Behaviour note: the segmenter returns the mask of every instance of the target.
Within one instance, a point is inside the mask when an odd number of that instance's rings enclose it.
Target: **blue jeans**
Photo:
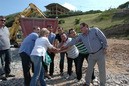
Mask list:
[[[11,60],[11,56],[10,49],[5,49],[7,50],[0,50],[0,55],[2,66],[4,66],[5,75],[6,74],[10,74],[11,71],[10,66]]]
[[[42,63],[42,59],[44,59],[40,56],[37,56],[33,55],[32,54],[31,59],[34,64],[34,74],[31,80],[30,85],[31,86],[37,86],[38,80],[40,81],[41,86],[46,86],[46,82],[44,80],[44,68]]]

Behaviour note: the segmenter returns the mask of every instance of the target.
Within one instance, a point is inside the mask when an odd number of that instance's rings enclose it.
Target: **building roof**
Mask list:
[[[49,4],[46,6],[45,7],[50,10],[50,7],[59,6],[64,9],[68,11],[71,11],[69,9],[57,3],[53,3]]]

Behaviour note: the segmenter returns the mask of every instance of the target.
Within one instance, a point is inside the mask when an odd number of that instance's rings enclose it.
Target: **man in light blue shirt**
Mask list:
[[[66,47],[72,46],[73,45],[80,41],[84,43],[83,44],[87,47],[88,54],[89,52],[88,62],[88,66],[86,76],[86,82],[84,86],[89,86],[91,81],[91,78],[94,67],[96,63],[98,64],[99,72],[100,82],[100,86],[105,86],[106,80],[105,62],[105,55],[107,47],[107,41],[105,36],[100,29],[96,28],[89,28],[87,24],[85,23],[81,23],[80,25],[80,29],[82,33],[83,34],[80,34],[77,38],[72,40]]]
[[[40,36],[38,34],[40,30],[40,28],[36,26],[33,28],[33,32],[26,37],[23,41],[20,47],[19,52],[21,58],[23,71],[24,79],[24,85],[26,86],[30,86],[31,77],[30,70],[31,66],[33,66],[32,63],[30,56],[32,50],[34,46],[36,39]]]

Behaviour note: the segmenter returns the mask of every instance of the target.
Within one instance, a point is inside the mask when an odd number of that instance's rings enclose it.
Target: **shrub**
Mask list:
[[[65,20],[59,20],[58,24],[62,24],[65,23]]]
[[[75,19],[74,23],[75,25],[79,24],[81,19],[79,18],[77,19]]]

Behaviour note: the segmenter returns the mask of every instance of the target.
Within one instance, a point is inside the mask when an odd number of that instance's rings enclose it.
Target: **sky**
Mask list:
[[[2,15],[6,16],[14,13],[21,12],[26,8],[28,7],[30,3],[32,3],[36,5],[40,10],[45,11],[46,11],[45,5],[46,6],[51,3],[57,3],[65,7],[66,7],[71,10],[76,11],[80,10],[81,11],[85,12],[91,10],[102,10],[100,11],[108,10],[110,8],[116,8],[120,5],[125,3],[129,0],[1,0],[0,7],[0,15]]]

